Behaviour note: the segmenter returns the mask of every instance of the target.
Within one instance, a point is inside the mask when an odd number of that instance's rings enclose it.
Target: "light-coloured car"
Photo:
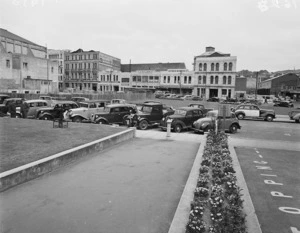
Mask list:
[[[31,119],[35,119],[36,118],[36,114],[39,108],[47,107],[50,106],[49,102],[46,100],[38,99],[34,99],[36,100],[28,100],[24,102],[28,104],[29,110],[28,108],[27,118]]]
[[[84,122],[91,122],[92,115],[94,115],[97,113],[98,113],[103,110],[106,105],[110,104],[110,101],[108,100],[88,100],[90,101],[80,102],[79,105],[81,107],[77,108],[68,110],[68,111],[65,116],[65,118],[77,123]]]

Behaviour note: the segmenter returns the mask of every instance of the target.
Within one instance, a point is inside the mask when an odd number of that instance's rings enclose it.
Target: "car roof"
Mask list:
[[[143,103],[143,105],[152,106],[158,106],[163,105],[161,103],[149,102],[147,103]]]
[[[105,107],[133,107],[136,105],[132,104],[110,104]]]
[[[80,102],[81,103],[92,103],[105,102],[111,102],[108,100],[88,100]]]
[[[46,100],[38,99],[34,99],[32,100],[26,100],[26,103],[41,102],[48,103]]]
[[[55,100],[54,104],[55,103],[56,104],[67,103],[78,104],[76,102],[67,100]]]
[[[202,110],[192,107],[181,107],[177,109],[182,110],[189,111],[192,110],[200,110],[200,111]]]
[[[9,98],[5,99],[6,101],[13,100],[25,100],[22,98]]]

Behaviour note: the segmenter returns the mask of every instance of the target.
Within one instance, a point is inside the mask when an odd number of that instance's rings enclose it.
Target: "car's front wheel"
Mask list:
[[[82,118],[78,116],[77,116],[73,118],[73,122],[77,123],[81,123],[82,122]]]
[[[147,129],[149,124],[148,123],[146,120],[142,120],[139,124],[139,128],[142,130],[146,130]]]
[[[243,116],[245,115],[241,113],[237,115],[237,118],[240,120],[244,119],[245,116]]]
[[[45,115],[47,116],[43,116],[39,119],[44,120],[52,120],[53,118],[49,116]]]
[[[174,128],[174,130],[176,133],[180,133],[182,130],[182,126],[180,124],[176,124]]]
[[[230,133],[235,134],[237,131],[238,130],[238,126],[236,124],[232,124],[229,129]]]
[[[269,115],[266,117],[266,119],[268,122],[272,122],[273,120],[273,116]]]

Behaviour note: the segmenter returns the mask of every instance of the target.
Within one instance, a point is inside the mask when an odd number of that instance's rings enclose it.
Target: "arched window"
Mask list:
[[[227,71],[227,63],[224,63],[224,71]]]
[[[232,71],[232,63],[230,61],[229,66],[229,71]]]
[[[210,78],[210,84],[213,84],[214,78],[212,75]]]
[[[228,84],[231,85],[232,80],[231,76],[228,76]]]
[[[216,63],[216,71],[219,71],[219,63]]]
[[[204,63],[203,70],[206,71],[207,71],[207,65],[208,64]]]
[[[215,76],[215,84],[218,84],[218,76]]]
[[[223,76],[223,84],[226,84],[226,76]]]
[[[200,63],[199,66],[199,71],[202,71],[202,63]]]
[[[206,84],[206,76],[203,76],[203,84]]]
[[[214,63],[212,63],[211,66],[211,71],[214,71]]]
[[[201,76],[198,76],[198,84],[201,84],[202,78]]]

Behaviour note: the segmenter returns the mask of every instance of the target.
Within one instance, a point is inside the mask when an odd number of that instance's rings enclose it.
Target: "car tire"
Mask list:
[[[241,113],[237,115],[237,117],[239,120],[243,120],[245,116],[243,116],[245,115]]]
[[[77,116],[73,118],[72,121],[76,123],[82,123],[82,118],[79,116]]]
[[[144,130],[146,130],[147,129],[149,124],[148,123],[146,120],[142,120],[139,124],[139,129]]]
[[[236,124],[232,124],[229,129],[230,133],[233,134],[237,133],[238,127]]]
[[[16,116],[16,118],[22,118],[22,115],[17,113]]]
[[[98,121],[97,120],[97,124],[106,124],[108,123],[104,120],[102,119]]]
[[[296,123],[300,123],[300,120],[298,119],[295,120]]]
[[[47,116],[43,116],[39,119],[44,120],[52,120],[53,118],[49,116],[45,115]]]
[[[176,124],[174,128],[174,132],[179,133],[182,131],[182,126],[180,124]]]
[[[265,120],[269,122],[272,122],[273,120],[273,116],[268,115]]]

